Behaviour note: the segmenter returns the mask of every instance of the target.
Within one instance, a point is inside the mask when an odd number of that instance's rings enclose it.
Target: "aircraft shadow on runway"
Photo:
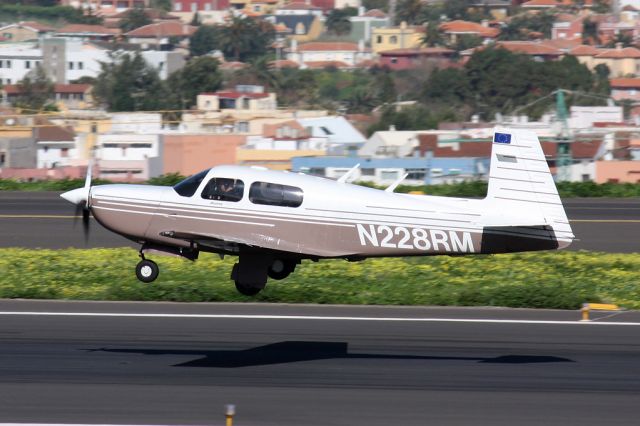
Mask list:
[[[349,354],[347,342],[325,342],[285,341],[243,350],[191,350],[110,348],[88,349],[93,352],[130,353],[134,354],[155,355],[177,355],[181,356],[192,355],[199,358],[173,366],[182,367],[234,368],[330,359],[369,359],[392,360],[448,360],[475,361],[481,363],[512,364],[575,362],[570,359],[552,356],[514,355],[507,355],[490,358],[482,357],[432,356],[404,355],[366,354],[359,353]]]

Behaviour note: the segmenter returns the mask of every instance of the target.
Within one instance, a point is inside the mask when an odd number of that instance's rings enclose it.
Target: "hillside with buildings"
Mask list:
[[[32,180],[83,176],[89,162],[94,162],[99,178],[136,182],[169,173],[191,174],[218,164],[252,165],[338,178],[359,163],[354,179],[387,185],[406,175],[405,184],[444,183],[487,178],[492,127],[500,125],[536,130],[557,181],[639,182],[640,174],[640,1],[476,0],[445,2],[350,0],[178,0],[168,1],[130,0],[62,0],[55,8],[34,0],[29,8],[0,6],[0,178]]]

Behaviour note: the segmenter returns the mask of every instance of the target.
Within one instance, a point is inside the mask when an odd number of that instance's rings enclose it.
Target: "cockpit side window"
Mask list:
[[[298,207],[302,204],[303,198],[303,194],[302,189],[296,187],[266,182],[255,182],[250,186],[249,198],[252,203],[257,204],[290,207]]]
[[[201,196],[205,199],[226,201],[233,202],[237,202],[242,199],[244,191],[244,184],[242,180],[226,178],[211,178],[203,190]]]
[[[184,197],[189,197],[193,196],[203,180],[206,176],[210,169],[208,169],[191,176],[172,187],[178,194]]]

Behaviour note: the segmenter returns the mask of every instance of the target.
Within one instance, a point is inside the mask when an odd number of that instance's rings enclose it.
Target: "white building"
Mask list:
[[[335,155],[341,155],[357,151],[366,142],[366,138],[347,120],[341,116],[327,116],[323,117],[301,118],[297,120],[310,134],[314,138],[327,138],[326,152]]]
[[[71,131],[58,126],[47,126],[43,127],[36,127],[34,130],[34,135],[36,142],[37,153],[36,168],[55,168],[73,165],[79,155],[79,138]]]
[[[359,43],[345,42],[311,42],[298,45],[297,40],[292,40],[290,49],[285,49],[286,59],[300,64],[301,68],[312,67],[317,63],[333,62],[334,63],[342,63],[348,67],[354,67],[363,61],[372,59],[372,54],[371,49],[366,48],[363,39]]]
[[[27,73],[36,68],[36,65],[42,63],[42,50],[38,48],[35,44],[31,42],[25,43],[18,43],[0,44],[0,83],[5,84],[14,84],[23,79]]]

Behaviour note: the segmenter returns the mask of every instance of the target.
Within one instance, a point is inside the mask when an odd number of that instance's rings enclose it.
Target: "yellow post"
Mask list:
[[[235,414],[235,405],[229,404],[230,405],[226,405],[226,411],[225,415],[226,419],[226,426],[233,426],[233,418]]]
[[[589,316],[590,308],[588,303],[584,303],[581,310],[582,314],[582,318],[581,321],[590,321]]]

